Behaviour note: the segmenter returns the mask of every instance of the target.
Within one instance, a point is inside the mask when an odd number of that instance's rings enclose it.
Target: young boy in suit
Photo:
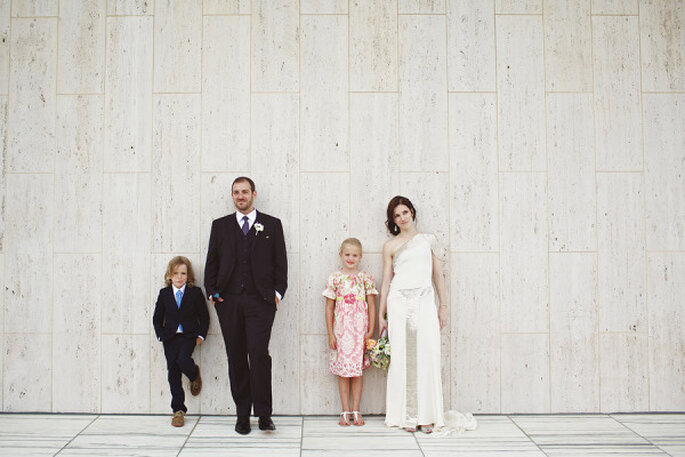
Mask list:
[[[174,414],[171,423],[174,427],[184,426],[184,419],[187,409],[184,403],[185,395],[182,385],[181,375],[185,374],[191,382],[190,389],[193,396],[199,395],[202,387],[202,381],[199,368],[191,358],[195,346],[201,344],[206,337],[209,324],[209,315],[203,291],[199,286],[194,286],[195,278],[191,263],[186,257],[176,256],[169,261],[165,276],[165,283],[168,285],[160,290],[153,316],[153,323],[156,335],[159,341],[163,342],[167,363],[168,377],[172,398],[171,407]]]

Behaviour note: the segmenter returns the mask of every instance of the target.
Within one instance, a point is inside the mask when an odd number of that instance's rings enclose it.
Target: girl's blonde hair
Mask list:
[[[339,253],[342,253],[343,249],[346,244],[355,246],[359,248],[361,254],[362,248],[362,243],[357,238],[351,237],[346,239],[341,243]]]
[[[193,269],[191,263],[189,259],[183,256],[176,256],[169,261],[165,275],[165,284],[169,287],[172,283],[172,276],[175,269],[181,265],[186,265],[187,269],[187,284],[190,288],[194,286],[195,278]]]

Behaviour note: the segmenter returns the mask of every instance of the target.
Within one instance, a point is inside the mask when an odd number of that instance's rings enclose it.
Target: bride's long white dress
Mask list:
[[[394,274],[387,297],[388,333],[391,349],[391,361],[388,372],[386,398],[386,425],[405,428],[415,428],[419,425],[434,424],[436,431],[471,430],[476,428],[476,421],[470,413],[462,414],[455,411],[443,412],[440,346],[440,329],[432,280],[433,254],[437,249],[437,240],[433,234],[418,233],[395,252],[393,262]]]

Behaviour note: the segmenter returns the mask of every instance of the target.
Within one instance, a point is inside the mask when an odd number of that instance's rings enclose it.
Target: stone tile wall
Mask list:
[[[152,308],[169,258],[182,253],[193,261],[201,283],[211,220],[232,211],[229,186],[236,175],[250,174],[258,184],[258,208],[283,219],[290,269],[290,287],[277,315],[272,340],[275,410],[279,414],[330,414],[339,412],[336,379],[328,373],[322,290],[326,276],[338,266],[337,249],[343,237],[358,236],[365,245],[364,266],[381,281],[385,204],[399,192],[416,202],[419,230],[435,232],[445,247],[452,319],[442,338],[445,407],[476,412],[515,413],[685,410],[685,1],[671,0],[0,0],[0,311],[0,410],[143,413],[168,411],[169,397],[163,352],[151,329]],[[196,353],[205,379],[203,394],[187,403],[192,413],[233,414],[224,348],[215,312],[211,311],[210,336]],[[364,411],[384,411],[384,373],[371,369],[365,377]]]

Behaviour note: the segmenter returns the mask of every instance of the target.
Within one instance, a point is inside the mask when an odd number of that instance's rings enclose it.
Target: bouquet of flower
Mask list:
[[[386,370],[387,370],[390,362],[391,347],[386,333],[384,331],[378,340],[369,339],[367,343],[367,354],[373,366]]]

